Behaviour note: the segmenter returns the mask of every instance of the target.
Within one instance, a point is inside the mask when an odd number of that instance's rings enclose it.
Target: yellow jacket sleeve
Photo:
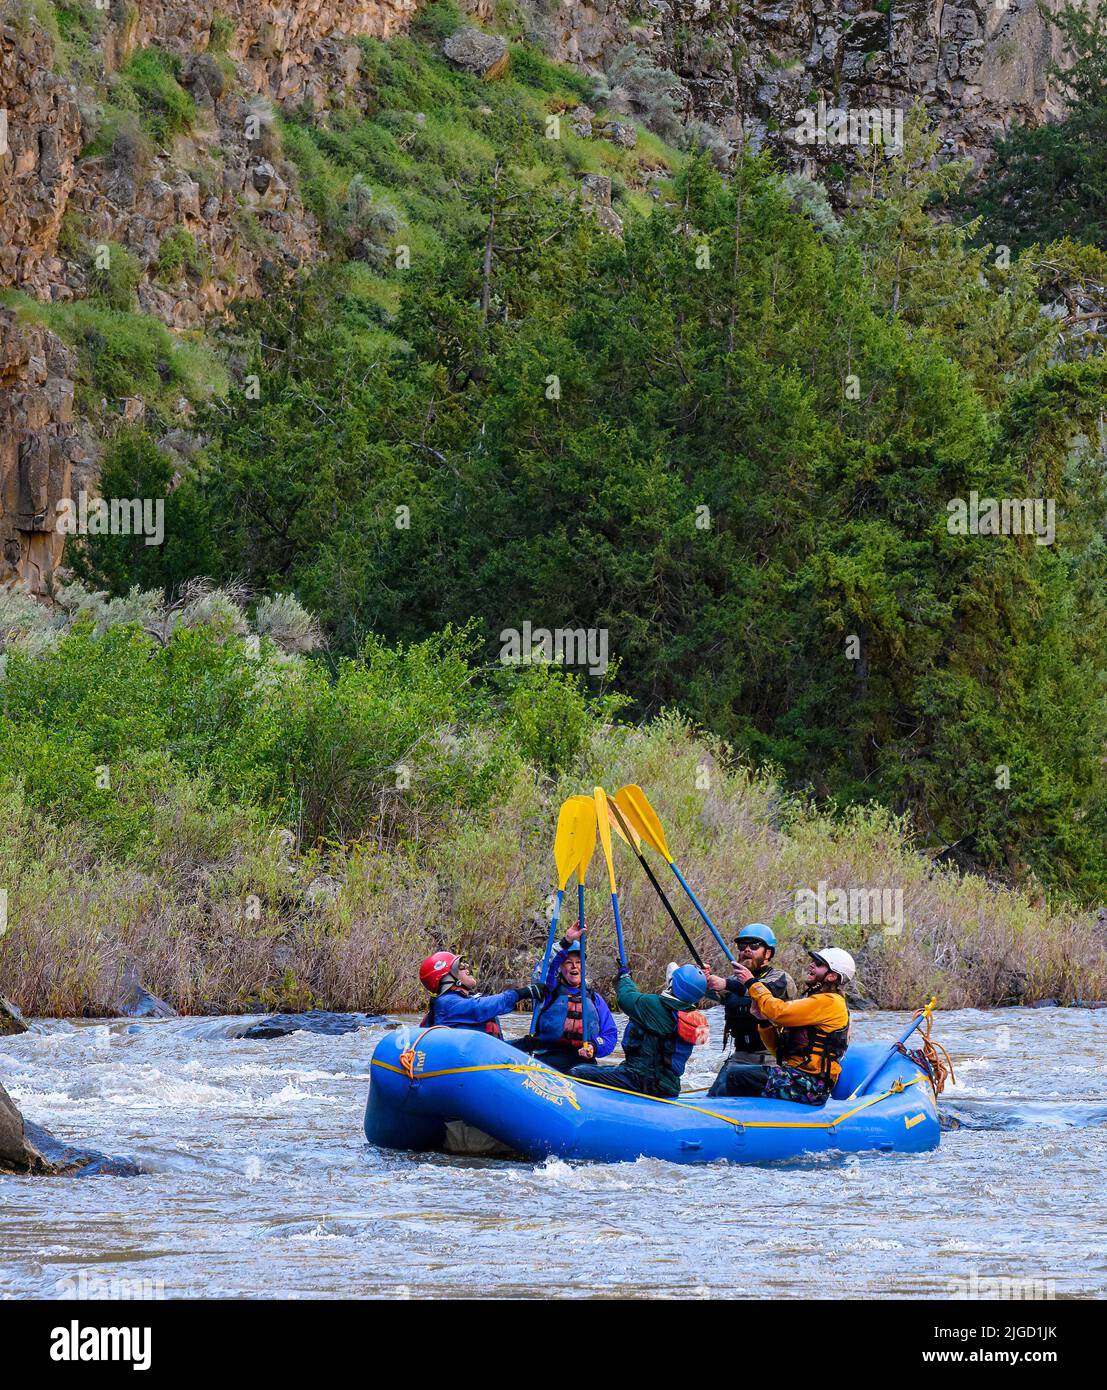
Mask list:
[[[778,1029],[807,1026],[813,1024],[835,1029],[846,1026],[849,1016],[847,1006],[842,996],[834,992],[820,993],[792,1000],[776,998],[763,984],[752,982],[747,986],[747,993],[765,1019]]]

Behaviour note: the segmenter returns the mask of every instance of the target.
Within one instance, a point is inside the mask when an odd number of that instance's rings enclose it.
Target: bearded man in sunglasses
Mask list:
[[[769,1066],[775,1062],[775,1056],[767,1051],[758,1027],[764,1020],[758,1018],[752,1007],[753,1002],[747,991],[747,983],[734,975],[727,978],[708,974],[707,984],[714,997],[722,1002],[725,1008],[724,1047],[728,1041],[733,1044],[733,1051],[726,1059],[708,1093],[711,1097],[728,1095],[727,1078],[732,1068],[747,1066]],[[767,925],[755,923],[743,927],[736,937],[736,965],[749,972],[753,981],[764,985],[776,999],[793,1001],[799,992],[791,975],[772,964],[777,942],[774,933]]]

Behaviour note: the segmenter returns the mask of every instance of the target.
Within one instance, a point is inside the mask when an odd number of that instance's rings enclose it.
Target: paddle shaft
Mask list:
[[[850,1100],[863,1094],[897,1050],[925,1020],[926,1016],[925,1010],[917,1016],[896,1041],[889,1048],[887,1052],[883,1057],[870,1071],[863,1081],[852,1094]]]
[[[696,963],[701,969],[705,969],[703,961],[682,924],[671,903],[652,870],[647,860],[638,848],[634,846],[630,830],[617,804],[611,800],[610,806],[637,858],[673,923]]]
[[[730,963],[735,965],[735,959],[729,950],[723,938],[700,903],[695,894],[684,878],[676,864],[670,859],[670,866],[675,875],[702,919],[709,929]]]
[[[555,905],[550,925],[542,964],[540,984],[544,987],[546,982],[552,950],[564,895],[564,889],[558,889],[556,897]],[[538,1011],[539,1004],[536,999],[532,1005],[532,1034]]]
[[[587,1013],[585,1005],[586,998],[585,923],[585,891],[583,879],[578,881],[578,922],[581,929],[581,934],[579,939],[581,978],[580,988],[582,1028],[582,1042],[586,1044],[589,1040],[586,1034],[586,1027]]]

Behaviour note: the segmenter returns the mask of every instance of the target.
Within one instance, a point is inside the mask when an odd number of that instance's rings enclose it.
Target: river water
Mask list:
[[[938,1152],[912,1156],[876,1155],[752,1167],[684,1167],[651,1160],[609,1166],[416,1156],[372,1150],[361,1130],[371,1054],[381,1028],[331,1038],[302,1032],[270,1042],[232,1039],[242,1019],[39,1021],[30,1034],[0,1041],[0,1079],[25,1113],[64,1140],[135,1157],[151,1172],[139,1178],[0,1179],[0,1297],[109,1296],[265,1297],[490,1295],[843,1296],[958,1297],[997,1289],[986,1280],[1028,1281],[1008,1288],[1060,1297],[1107,1296],[1107,1224],[1102,1193],[1107,1150],[1103,1011],[1008,1009],[937,1014],[934,1034],[952,1053],[959,1081],[940,1098],[944,1129]],[[892,1040],[907,1016],[874,1012],[855,1019],[855,1040]],[[701,1049],[685,1084],[705,1085],[713,1075],[718,1046]],[[722,1010],[711,1011],[717,1038]]]

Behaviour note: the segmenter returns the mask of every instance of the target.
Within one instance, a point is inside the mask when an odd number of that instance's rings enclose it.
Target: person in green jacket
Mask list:
[[[673,972],[665,991],[655,994],[642,993],[637,989],[626,967],[619,968],[616,996],[617,1006],[629,1019],[623,1038],[624,1062],[612,1068],[589,1063],[574,1067],[569,1073],[571,1077],[641,1094],[669,1098],[680,1094],[681,1078],[694,1045],[707,1040],[709,1028],[702,1014],[690,1012],[706,993],[706,976],[694,966],[684,965]]]

